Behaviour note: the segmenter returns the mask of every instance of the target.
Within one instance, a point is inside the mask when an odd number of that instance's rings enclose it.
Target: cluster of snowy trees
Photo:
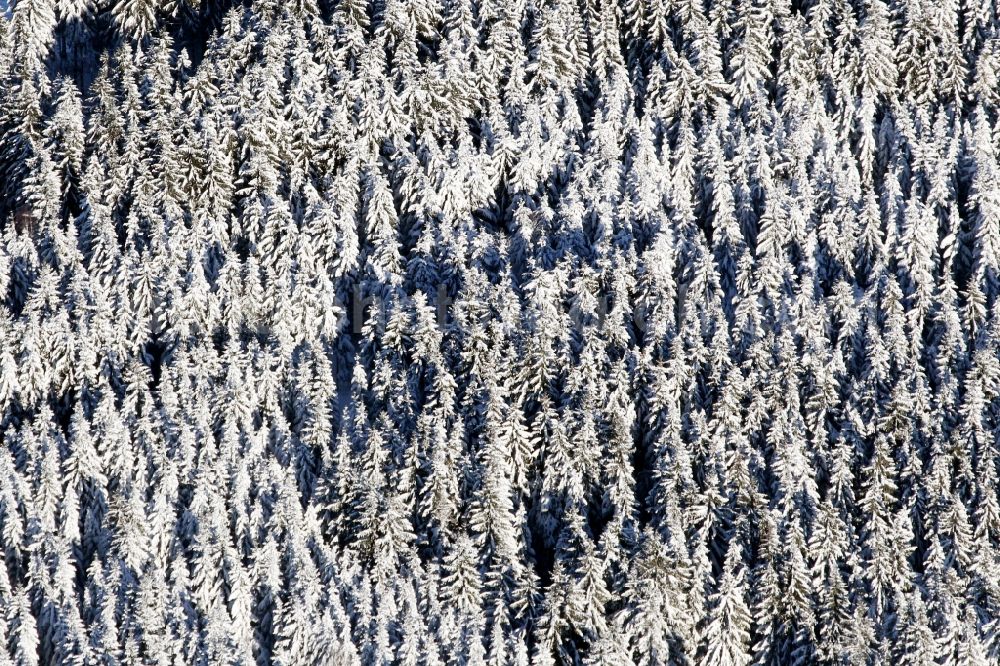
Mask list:
[[[1000,21],[994,0],[254,0],[231,7],[218,0],[11,0],[0,43],[0,664],[599,664],[603,665],[986,664],[1000,661],[1000,83]]]

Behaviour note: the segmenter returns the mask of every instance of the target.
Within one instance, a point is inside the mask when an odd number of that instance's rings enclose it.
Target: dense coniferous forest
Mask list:
[[[0,666],[97,665],[809,665],[959,666],[1000,663],[1000,5],[986,0],[8,0],[0,31]]]

